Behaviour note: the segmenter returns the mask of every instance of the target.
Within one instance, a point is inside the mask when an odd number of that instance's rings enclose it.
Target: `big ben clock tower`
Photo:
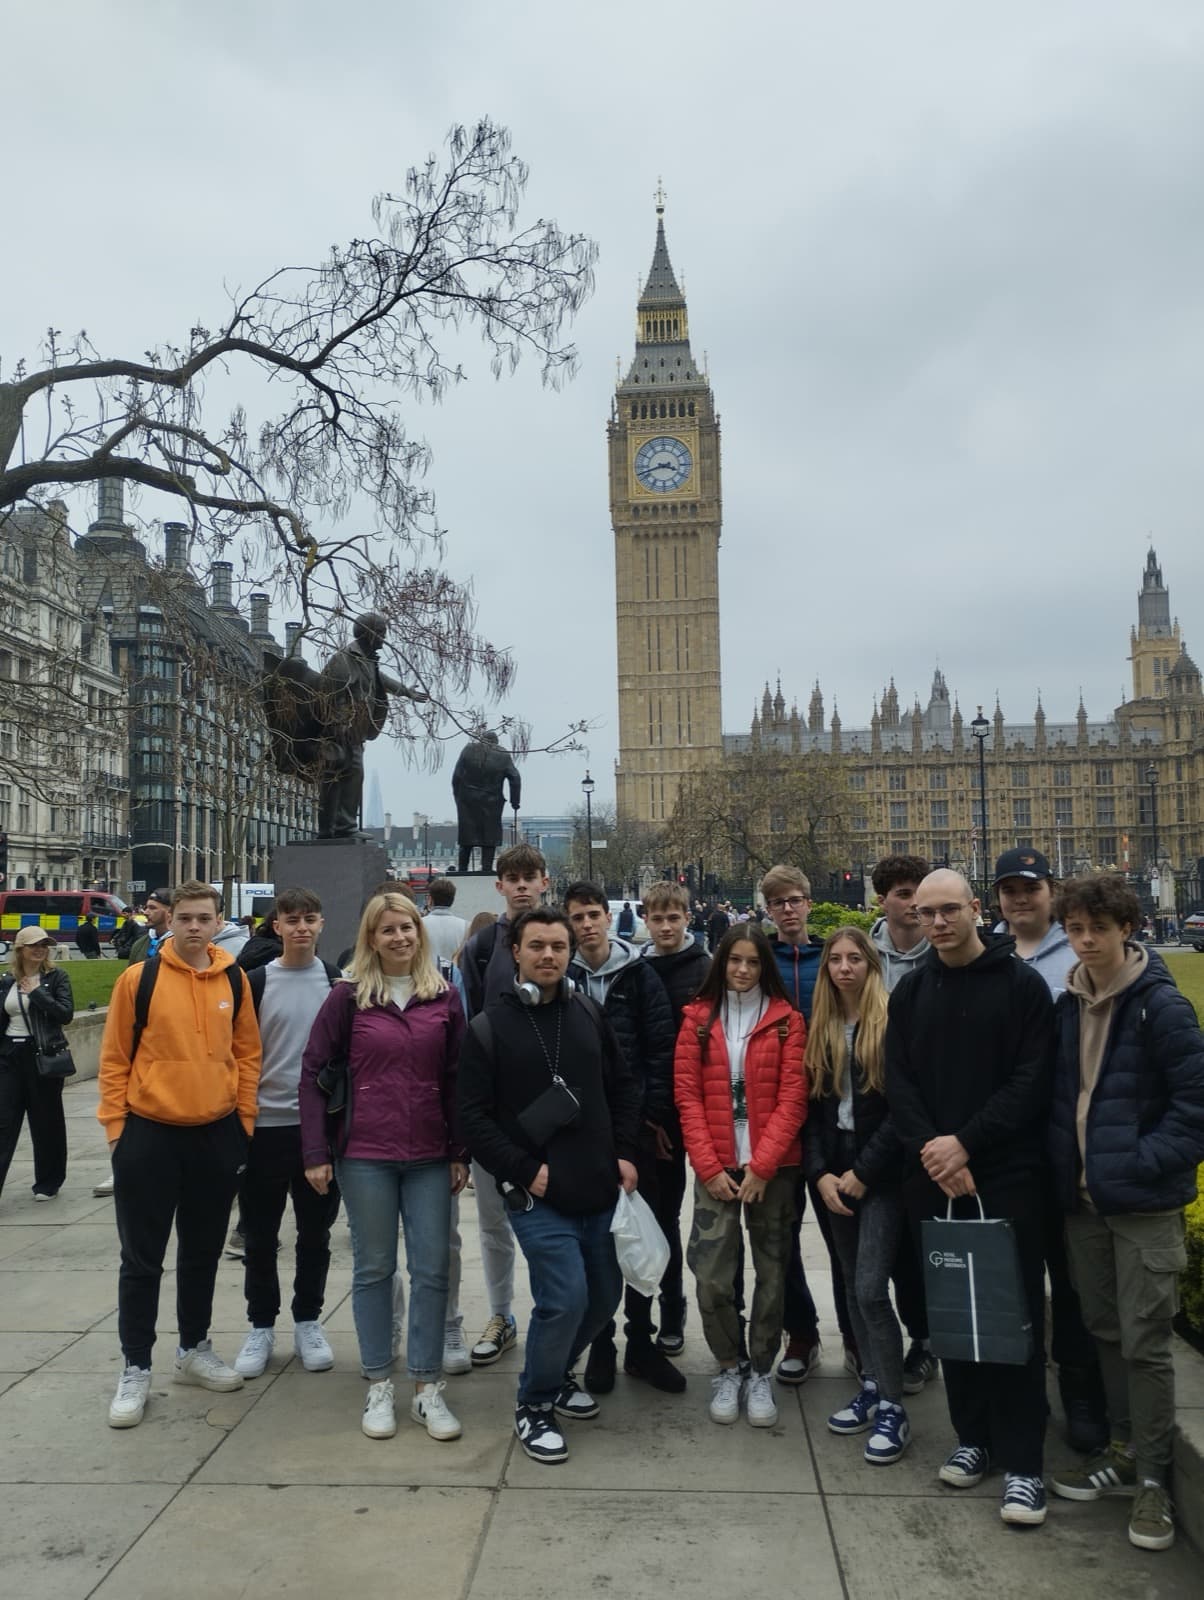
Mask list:
[[[658,192],[656,244],[651,269],[638,303],[635,359],[617,389],[608,429],[611,515],[615,540],[618,661],[619,747],[616,802],[621,816],[658,825],[670,818],[684,776],[718,758],[722,750],[718,571],[721,507],[719,424],[709,383],[691,353],[686,303],[671,265],[664,233],[664,196]]]

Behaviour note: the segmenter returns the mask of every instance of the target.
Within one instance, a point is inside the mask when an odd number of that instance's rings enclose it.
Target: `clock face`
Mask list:
[[[692,458],[686,445],[675,437],[664,436],[645,441],[635,456],[635,472],[640,483],[648,490],[664,493],[679,489],[688,478],[692,467]]]

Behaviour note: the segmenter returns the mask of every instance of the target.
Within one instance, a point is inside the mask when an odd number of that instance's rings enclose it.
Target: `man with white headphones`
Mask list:
[[[471,1021],[462,1051],[458,1079],[460,1130],[474,1158],[493,1178],[506,1203],[511,1226],[528,1263],[534,1304],[517,1395],[515,1432],[526,1454],[536,1462],[553,1463],[567,1459],[567,1444],[558,1418],[590,1419],[601,1409],[573,1378],[573,1363],[615,1313],[623,1287],[609,1226],[620,1188],[635,1189],[641,1096],[612,1031],[596,1004],[577,994],[566,976],[571,947],[570,925],[563,911],[537,906],[518,917],[511,933],[516,982]]]

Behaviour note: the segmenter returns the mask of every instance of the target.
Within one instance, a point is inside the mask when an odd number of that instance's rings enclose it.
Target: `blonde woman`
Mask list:
[[[0,1191],[4,1185],[24,1120],[27,1116],[34,1153],[34,1201],[49,1202],[58,1194],[66,1175],[67,1143],[62,1098],[64,1078],[40,1076],[35,1060],[39,1050],[52,1054],[68,1049],[62,1030],[73,1018],[73,992],[66,974],[54,966],[53,941],[42,927],[23,927],[16,935],[10,957],[10,972],[0,979]]]
[[[890,1301],[888,1285],[902,1230],[901,1149],[890,1121],[884,1093],[887,996],[878,951],[863,931],[852,926],[835,929],[823,946],[805,1055],[813,1105],[804,1129],[803,1168],[827,1209],[832,1236],[848,1289],[848,1307],[863,1365],[861,1389],[848,1405],[830,1416],[827,1427],[836,1434],[870,1433],[863,1456],[872,1465],[892,1464],[902,1456],[910,1441],[910,1426],[903,1404],[903,1346],[899,1323]]]
[[[450,1208],[467,1177],[466,1156],[454,1131],[455,1075],[465,1025],[461,1001],[436,968],[418,907],[401,893],[376,894],[365,908],[346,976],[333,988],[313,1026],[303,1060],[299,1097],[305,1176],[318,1193],[325,1193],[336,1173],[351,1229],[354,1263],[352,1300],[362,1369],[370,1385],[361,1426],[368,1438],[390,1438],[396,1431],[393,1383],[393,1279],[397,1264],[399,1215],[404,1232],[410,1291],[406,1358],[414,1389],[410,1414],[435,1440],[457,1439],[462,1429],[443,1399],[441,1373],[448,1288]],[[347,1112],[329,1120],[317,1073],[335,1062],[347,1063]],[[327,1122],[337,1122],[336,1154],[330,1148]]]

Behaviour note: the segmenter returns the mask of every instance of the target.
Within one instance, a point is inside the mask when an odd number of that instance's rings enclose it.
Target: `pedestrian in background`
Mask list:
[[[68,1047],[61,1031],[72,1020],[74,1007],[71,986],[66,973],[54,966],[54,943],[42,927],[24,927],[17,932],[9,958],[9,972],[0,979],[0,1187],[2,1191],[24,1121],[28,1119],[34,1157],[34,1201],[53,1201],[65,1179],[67,1160],[67,1140],[62,1098],[64,1078],[41,1076],[36,1065],[39,1049],[53,1054]]]

